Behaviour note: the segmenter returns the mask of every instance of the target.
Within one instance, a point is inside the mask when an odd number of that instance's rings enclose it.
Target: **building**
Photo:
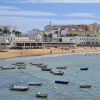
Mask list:
[[[41,41],[43,40],[41,39],[37,39],[37,37],[40,38],[38,37],[43,37],[44,31],[40,31],[39,29],[32,29],[34,30],[29,30],[27,33],[27,38],[28,36],[30,40],[33,40],[38,41],[36,40]]]
[[[4,26],[0,25],[0,30],[1,28],[4,32],[4,30],[9,30],[7,31],[12,32],[14,29],[14,31],[18,31],[18,27],[17,26],[7,25],[9,26]]]
[[[98,26],[97,23],[93,23],[95,24],[89,24],[89,30],[95,32],[99,31],[98,30]]]
[[[88,29],[88,25],[61,25],[61,29],[63,29],[70,28],[68,29],[73,30],[74,28],[74,30],[87,31]]]
[[[60,25],[46,25],[48,26],[44,26],[44,30],[45,32],[49,32],[54,30],[57,31],[57,30],[62,28],[61,27]]]
[[[70,42],[75,41],[76,44],[100,44],[100,37],[94,37],[82,36],[84,37],[80,36],[76,36],[74,37],[59,37],[59,41],[62,42]]]
[[[67,33],[68,36],[73,36],[71,35],[78,36],[95,36],[95,32],[91,31],[80,31],[72,30],[68,30]]]

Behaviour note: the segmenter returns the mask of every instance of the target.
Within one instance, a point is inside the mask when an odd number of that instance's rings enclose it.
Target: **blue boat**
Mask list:
[[[68,84],[70,82],[68,81],[55,81],[55,83],[64,84]]]
[[[80,68],[80,70],[88,70],[88,68]]]

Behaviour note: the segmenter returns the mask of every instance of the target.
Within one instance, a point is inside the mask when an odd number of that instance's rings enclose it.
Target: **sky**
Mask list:
[[[52,22],[52,25],[59,25],[76,24],[90,24],[96,22],[99,24],[100,22],[100,0],[0,0],[0,25],[9,25],[18,26],[20,32],[21,31],[23,33],[27,33],[28,30],[37,29],[44,30],[44,26],[49,25],[50,21]]]

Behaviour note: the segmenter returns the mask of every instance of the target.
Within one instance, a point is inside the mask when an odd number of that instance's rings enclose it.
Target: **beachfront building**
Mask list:
[[[76,44],[100,44],[100,37],[93,37],[83,36],[85,37],[80,36],[77,36],[73,37],[59,37],[59,42],[68,42],[75,41]]]
[[[3,48],[8,49],[9,48],[10,49],[16,47],[16,42],[15,35],[11,34],[7,35],[9,34],[4,34],[0,35],[0,49],[5,49]]]
[[[72,30],[68,30],[67,32],[67,36],[93,36],[91,37],[95,36],[95,32],[91,31],[80,31]]]
[[[2,31],[7,30],[10,32],[12,32],[14,29],[14,31],[18,31],[18,28],[19,27],[10,25],[6,26],[0,25],[0,28]]]
[[[39,29],[32,29],[34,30],[29,30],[27,33],[27,38],[28,36],[30,40],[38,41],[38,42],[42,41],[42,36],[43,38],[44,31],[40,31]]]

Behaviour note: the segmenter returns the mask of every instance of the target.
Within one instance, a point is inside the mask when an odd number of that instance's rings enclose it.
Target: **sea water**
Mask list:
[[[10,64],[12,64],[21,61],[26,63],[26,69],[22,69],[6,70],[0,70],[0,100],[100,100],[100,54],[98,53],[88,53],[85,55],[86,53],[75,53],[71,54],[57,54],[41,56],[33,57],[21,57],[6,59],[1,59],[0,62],[0,66],[8,67],[15,66]],[[52,70],[59,70],[55,68],[58,66],[67,66],[67,69],[62,69],[60,70],[65,73],[64,74],[63,76],[58,75],[54,75],[51,73],[47,71],[43,71],[39,68],[28,63],[31,63],[29,62],[36,63],[43,63],[48,65],[48,68],[52,68]],[[29,89],[28,91],[21,92],[23,91],[13,91],[8,88],[13,84],[14,85],[22,86],[26,86],[30,88]],[[48,98],[37,98],[36,95],[37,92],[43,92],[48,94]],[[43,84],[40,86],[29,86],[28,83],[30,82],[40,82]],[[80,84],[90,84],[93,86],[90,88],[80,88]],[[69,81],[69,84],[56,84],[55,82],[56,80],[65,81]],[[85,68],[83,67],[87,67],[90,68],[86,71],[81,71],[80,68]]]

